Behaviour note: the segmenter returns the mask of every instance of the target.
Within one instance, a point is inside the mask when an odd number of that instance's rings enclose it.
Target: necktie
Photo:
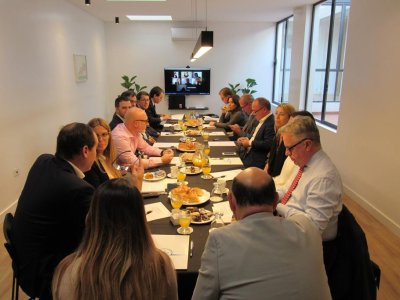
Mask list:
[[[291,196],[291,195],[293,191],[296,187],[302,175],[304,168],[304,167],[300,168],[299,168],[298,172],[292,183],[290,187],[285,194],[281,201],[281,204],[285,205]]]

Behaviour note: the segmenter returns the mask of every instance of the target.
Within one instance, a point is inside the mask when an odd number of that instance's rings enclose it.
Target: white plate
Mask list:
[[[164,179],[166,176],[166,172],[162,170],[158,170],[160,171],[150,172],[146,172],[144,175],[143,180],[148,181],[158,181]],[[154,177],[150,179],[146,179],[145,176],[146,174],[150,174],[148,173],[152,173]]]
[[[210,193],[207,191],[203,189],[202,188],[203,194],[204,195],[197,197],[199,198],[199,202],[191,203],[193,202],[183,202],[183,205],[188,206],[195,206],[200,205],[208,201],[210,197]],[[169,192],[168,197],[171,198],[171,192]]]
[[[187,130],[186,132],[185,130],[185,134],[188,136],[201,136],[201,131],[199,130]]]
[[[192,142],[196,141],[196,138],[192,137],[181,137],[179,140],[182,142],[191,141]]]
[[[196,166],[185,166],[187,167],[180,168],[180,172],[184,173],[188,175],[194,175],[202,173],[202,169]],[[193,171],[194,169],[193,173],[191,170],[192,170],[192,168],[194,168]]]
[[[207,224],[212,222],[215,218],[215,216],[213,212],[208,210],[203,209],[203,211],[207,213],[211,213],[212,214],[209,218],[208,220],[201,221],[197,222],[193,220],[193,219],[192,217],[191,224]]]
[[[229,190],[229,188],[225,188],[222,194],[227,194],[228,194]],[[219,191],[214,192],[217,194],[221,194]]]

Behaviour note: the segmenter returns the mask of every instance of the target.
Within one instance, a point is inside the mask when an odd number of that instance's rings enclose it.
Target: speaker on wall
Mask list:
[[[186,108],[185,103],[185,95],[169,95],[169,104],[168,109],[184,109]]]

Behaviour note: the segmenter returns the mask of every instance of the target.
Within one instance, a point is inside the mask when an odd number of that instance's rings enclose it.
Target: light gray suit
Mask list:
[[[316,299],[320,300],[331,299],[322,256],[322,245],[320,233],[313,223],[304,214],[296,214],[287,219],[275,217],[270,213],[256,213],[228,226],[212,231],[209,236],[202,258],[201,267],[192,299],[241,299],[245,300],[268,299],[274,299],[285,300],[289,299],[304,300]]]

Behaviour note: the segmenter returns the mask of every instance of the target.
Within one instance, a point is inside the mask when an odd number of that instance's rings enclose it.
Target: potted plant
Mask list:
[[[123,79],[123,83],[122,81],[121,86],[128,90],[131,89],[138,93],[146,88],[148,87],[146,86],[140,86],[137,82],[136,84],[135,80],[137,77],[136,75],[131,77],[127,76],[128,75],[123,75],[121,78]]]
[[[234,85],[230,83],[228,83],[229,86],[232,91],[235,95],[239,93],[240,92],[243,94],[253,94],[257,92],[257,91],[252,89],[253,87],[257,85],[256,80],[251,78],[248,78],[244,81],[246,81],[246,87],[244,88],[240,88],[240,83],[238,83]]]

